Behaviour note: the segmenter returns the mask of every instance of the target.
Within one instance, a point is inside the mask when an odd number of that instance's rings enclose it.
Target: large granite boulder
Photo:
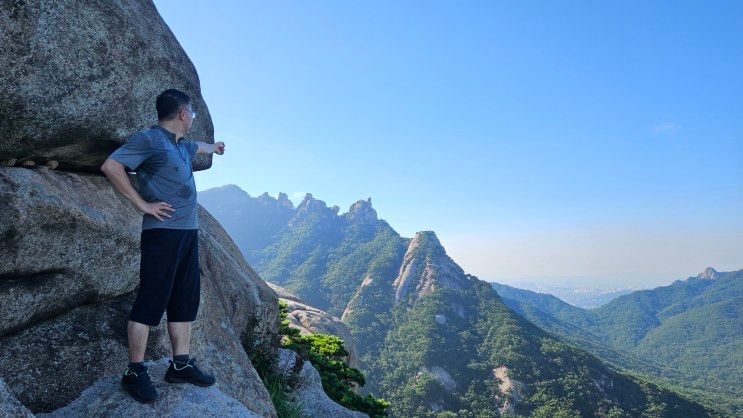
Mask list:
[[[139,281],[139,246],[142,216],[125,197],[115,191],[104,176],[56,171],[43,167],[32,169],[17,167],[0,167],[0,336],[20,329],[30,323],[52,317],[85,303],[93,303],[134,291]]]
[[[101,378],[83,392],[81,396],[68,405],[50,413],[42,413],[35,416],[52,418],[95,417],[188,417],[219,416],[243,418],[260,418],[261,416],[247,408],[241,403],[227,394],[216,385],[208,388],[202,388],[191,385],[179,385],[169,384],[161,379],[168,367],[168,358],[163,358],[156,361],[147,361],[148,372],[159,395],[158,401],[148,404],[142,404],[131,398],[120,388],[120,375],[116,374]]]
[[[358,368],[358,359],[355,339],[349,329],[340,319],[317,308],[305,304],[301,299],[284,288],[271,282],[266,282],[276,293],[280,300],[287,304],[287,318],[289,321],[289,326],[300,331],[300,335],[306,335],[314,333],[320,333],[333,335],[338,337],[343,340],[343,344],[349,354],[345,360],[350,367]]]
[[[129,310],[134,299],[135,292],[98,303],[84,305],[53,318],[38,322],[18,332],[0,338],[0,374],[16,397],[33,412],[48,412],[63,406],[78,397],[83,390],[102,376],[117,373],[123,373],[128,357],[126,326]],[[153,328],[148,341],[147,357],[168,355],[167,332],[163,327]]]
[[[1,0],[0,5],[0,98],[0,162],[22,164],[28,161],[39,163],[57,161],[60,169],[80,171],[97,171],[106,157],[135,131],[157,123],[155,99],[164,89],[175,88],[184,91],[192,98],[194,109],[198,115],[187,138],[213,143],[213,124],[201,93],[199,79],[194,66],[150,0],[92,1],[50,0]],[[211,167],[211,154],[201,154],[194,161],[194,171]]]
[[[8,389],[8,388],[4,381],[0,378],[0,416],[5,417],[28,418],[34,416],[29,410],[22,405]]]
[[[272,282],[266,282],[277,295],[280,299],[284,299],[286,301],[291,301],[302,302],[302,300],[297,296],[289,291],[285,288],[279,285]]]
[[[369,417],[361,412],[348,409],[332,400],[324,391],[320,374],[309,361],[305,361],[294,351],[281,348],[279,352],[278,372],[283,374],[292,384],[290,397],[301,409],[300,416],[309,418],[318,417],[359,418]]]
[[[99,175],[60,172],[43,168],[0,167],[0,269],[0,330],[0,375],[14,396],[33,412],[48,412],[67,405],[101,377],[123,372],[127,362],[126,324],[138,283],[141,215]],[[275,294],[250,267],[228,235],[207,211],[199,207],[199,255],[201,275],[201,303],[198,317],[193,327],[191,353],[205,369],[215,372],[220,390],[261,416],[276,416],[269,395],[252,365],[244,347],[278,355],[278,301]],[[151,328],[146,358],[160,358],[171,355],[164,314],[161,325]]]

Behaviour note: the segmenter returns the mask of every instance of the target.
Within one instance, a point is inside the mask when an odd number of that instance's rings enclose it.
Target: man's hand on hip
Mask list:
[[[141,208],[140,206],[140,210],[157,218],[158,220],[163,221],[162,216],[167,216],[168,218],[172,218],[171,214],[166,213],[167,210],[174,212],[174,210],[170,204],[165,202],[157,202],[151,203],[145,202]]]

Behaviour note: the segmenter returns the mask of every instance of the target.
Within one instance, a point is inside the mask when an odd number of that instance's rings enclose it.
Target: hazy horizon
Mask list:
[[[198,190],[235,183],[252,195],[287,193],[295,203],[308,192],[345,212],[354,201],[371,197],[376,211],[406,238],[421,230],[435,230],[450,255],[468,272],[482,278],[507,283],[537,278],[547,282],[567,277],[591,277],[599,287],[651,287],[700,273],[707,265],[724,272],[743,268],[743,53],[740,2],[697,3],[688,2],[556,3],[427,2],[424,8],[412,3],[380,2],[368,5],[339,2],[296,2],[279,6],[258,2],[223,2],[183,6],[183,2],[156,0],[157,8],[195,65],[218,139],[227,143],[225,156],[215,156],[212,168],[195,174]]]

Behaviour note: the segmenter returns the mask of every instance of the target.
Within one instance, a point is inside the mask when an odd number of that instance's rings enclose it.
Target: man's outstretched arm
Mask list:
[[[224,142],[220,141],[216,142],[213,144],[206,143],[201,141],[194,142],[198,145],[197,154],[208,154],[215,153],[221,156],[224,152],[225,147]]]
[[[143,200],[131,184],[127,176],[124,165],[112,158],[108,158],[101,167],[101,170],[116,190],[122,194],[138,209],[155,217],[162,222],[162,216],[172,217],[165,210],[175,211],[170,204],[165,202],[149,203]]]

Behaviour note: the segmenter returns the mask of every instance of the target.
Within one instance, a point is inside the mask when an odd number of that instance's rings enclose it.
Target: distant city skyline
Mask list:
[[[722,272],[743,268],[743,58],[743,2],[626,2],[620,3],[464,2],[393,3],[297,2],[280,5],[258,2],[190,3],[155,0],[155,4],[196,67],[218,140],[226,141],[226,155],[214,157],[212,169],[195,173],[198,190],[235,183],[252,195],[287,193],[295,205],[308,193],[345,213],[354,201],[370,197],[380,217],[406,238],[421,230],[435,230],[449,255],[468,272],[484,279],[509,284],[529,280],[555,284],[569,277],[595,278],[598,287],[650,287],[695,275],[709,265]]]

